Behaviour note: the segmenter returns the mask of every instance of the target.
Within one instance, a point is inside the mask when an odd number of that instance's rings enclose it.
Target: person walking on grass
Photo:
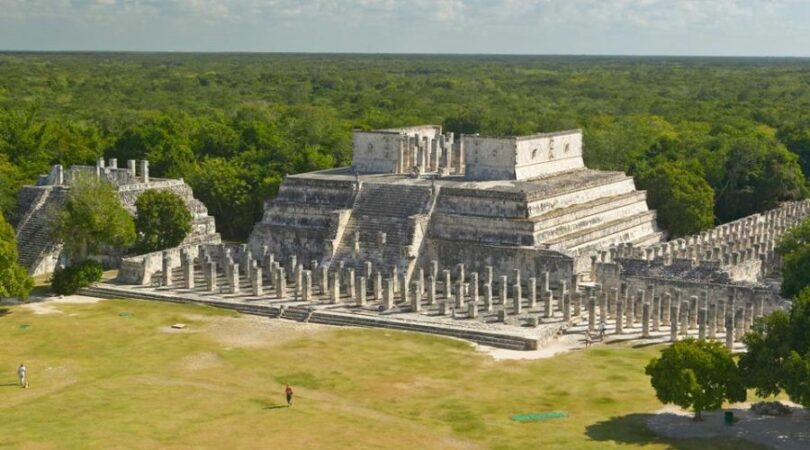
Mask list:
[[[606,331],[606,325],[604,321],[600,321],[598,328],[599,332],[599,338],[600,340],[604,340],[605,335]]]
[[[293,396],[294,394],[292,389],[288,383],[285,390],[287,405],[288,407],[292,406],[292,402]]]
[[[25,388],[29,387],[26,381],[26,374],[27,370],[24,364],[21,363],[17,370],[17,374],[19,378],[20,387]]]

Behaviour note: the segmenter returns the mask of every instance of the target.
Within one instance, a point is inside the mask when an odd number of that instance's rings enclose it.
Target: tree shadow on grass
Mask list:
[[[11,314],[11,312],[9,308],[0,308],[0,317],[6,316]]]
[[[624,444],[634,444],[639,446],[657,444],[666,445],[673,449],[682,450],[702,450],[706,449],[729,450],[754,449],[766,448],[745,440],[725,437],[721,438],[693,438],[677,439],[660,436],[647,429],[647,421],[655,415],[636,413],[612,418],[586,426],[585,434],[593,441],[608,442],[614,442]]]

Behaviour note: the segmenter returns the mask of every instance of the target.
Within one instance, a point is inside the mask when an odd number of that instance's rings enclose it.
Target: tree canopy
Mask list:
[[[189,211],[183,199],[177,194],[171,191],[150,189],[142,193],[135,202],[136,210],[135,227],[137,235],[136,247],[138,251],[146,253],[174,247],[182,243],[192,228],[192,215]]]
[[[789,312],[775,311],[766,316],[755,321],[752,331],[745,335],[744,340],[748,351],[740,356],[739,366],[747,387],[756,389],[756,394],[764,396],[776,395],[784,390],[791,400],[810,409],[810,286],[797,295]]]
[[[804,221],[798,226],[788,231],[781,239],[778,248],[778,250],[782,257],[782,276],[783,278],[781,287],[782,293],[785,297],[790,298],[798,294],[801,290],[810,285],[810,219]]]
[[[133,244],[136,237],[133,219],[123,207],[113,186],[107,182],[98,180],[88,173],[73,180],[64,207],[59,211],[54,220],[54,236],[64,244],[64,249],[72,259],[80,261],[97,252],[104,246],[126,248]]]
[[[639,176],[639,186],[647,190],[647,197],[649,206],[657,210],[657,216],[658,224],[669,232],[672,237],[679,237],[697,233],[714,225],[713,209],[714,205],[714,192],[706,180],[698,174],[689,171],[673,163],[666,162],[658,165]]]
[[[686,339],[673,344],[661,351],[661,357],[653,359],[645,368],[645,373],[650,376],[652,385],[656,392],[657,398],[664,403],[672,403],[685,409],[694,408],[696,421],[700,419],[702,412],[719,409],[725,401],[743,401],[746,397],[745,387],[730,352],[719,342],[702,340]]]
[[[18,249],[14,230],[0,214],[0,298],[5,297],[16,297],[27,298],[30,291],[33,286],[33,280],[28,275],[26,270],[18,264]]]

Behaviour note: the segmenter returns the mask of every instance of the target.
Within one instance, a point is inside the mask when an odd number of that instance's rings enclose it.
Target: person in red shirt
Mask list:
[[[292,406],[293,392],[293,391],[289,384],[287,384],[286,387],[285,392],[286,396],[287,404],[288,407]]]

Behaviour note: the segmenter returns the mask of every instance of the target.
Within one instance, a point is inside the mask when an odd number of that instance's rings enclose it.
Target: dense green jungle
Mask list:
[[[350,164],[352,130],[430,123],[443,125],[447,132],[516,135],[575,128],[583,129],[586,164],[595,169],[625,171],[635,176],[638,187],[647,190],[650,206],[659,210],[659,224],[675,237],[773,207],[777,202],[805,197],[810,173],[810,59],[732,58],[290,54],[0,53],[0,207],[7,220],[15,221],[17,190],[48,171],[51,164],[90,164],[99,156],[149,160],[153,177],[183,177],[216,218],[224,238],[244,240],[262,213],[263,200],[273,197],[284,175]]]

